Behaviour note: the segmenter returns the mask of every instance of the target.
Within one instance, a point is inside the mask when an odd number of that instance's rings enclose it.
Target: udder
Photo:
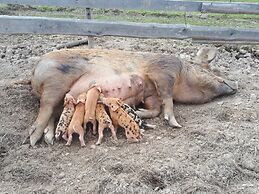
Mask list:
[[[92,85],[96,85],[100,87],[105,97],[115,97],[127,102],[130,105],[137,105],[141,102],[143,101],[144,95],[144,79],[140,76],[136,74],[115,74],[111,75],[104,75],[103,77],[100,75],[84,75],[86,76],[80,78],[71,88],[70,92],[68,92],[76,98],[80,93],[87,91]]]

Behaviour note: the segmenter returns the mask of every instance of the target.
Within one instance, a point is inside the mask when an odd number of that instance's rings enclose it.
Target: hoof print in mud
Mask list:
[[[4,158],[7,154],[7,149],[5,147],[1,146],[0,149],[0,158]]]
[[[154,172],[147,171],[143,171],[140,176],[139,181],[145,184],[149,187],[150,187],[154,190],[156,191],[164,189],[166,186],[164,181],[159,175]]]

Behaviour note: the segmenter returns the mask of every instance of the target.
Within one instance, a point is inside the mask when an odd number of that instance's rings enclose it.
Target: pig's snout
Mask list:
[[[220,84],[219,91],[220,95],[231,95],[236,93],[238,89],[238,82],[231,81],[227,80],[225,80]]]

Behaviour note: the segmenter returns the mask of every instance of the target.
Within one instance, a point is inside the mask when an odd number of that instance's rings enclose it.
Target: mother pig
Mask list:
[[[191,65],[174,56],[162,54],[158,54],[137,52],[130,52],[115,50],[91,49],[65,49],[67,50],[53,51],[43,56],[34,70],[31,81],[33,89],[40,97],[40,109],[37,119],[31,127],[29,132],[31,145],[35,145],[44,133],[45,141],[52,144],[54,133],[54,124],[55,117],[54,110],[59,107],[67,91],[76,98],[81,93],[88,90],[94,84],[100,85],[105,96],[110,97],[117,97],[134,106],[136,106],[143,102],[144,109],[139,109],[138,114],[144,118],[149,118],[159,116],[162,106],[164,117],[172,127],[181,127],[176,120],[173,111],[173,100],[183,103],[205,103],[218,96],[236,93],[237,88],[230,82],[225,81],[221,78],[214,75],[210,72],[198,66]]]

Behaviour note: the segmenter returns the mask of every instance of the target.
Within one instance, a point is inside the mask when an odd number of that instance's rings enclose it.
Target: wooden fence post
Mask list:
[[[94,46],[94,41],[93,36],[88,36],[88,46],[89,48],[93,48]],[[92,15],[91,10],[90,8],[86,8],[85,10],[86,18],[88,19],[92,19]]]

